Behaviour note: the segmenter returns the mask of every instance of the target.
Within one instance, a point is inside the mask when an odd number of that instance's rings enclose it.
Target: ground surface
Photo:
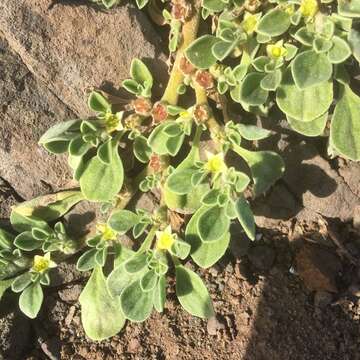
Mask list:
[[[176,300],[172,282],[164,314],[154,314],[144,324],[128,324],[120,334],[109,340],[99,343],[92,342],[85,337],[80,321],[80,308],[77,300],[88,275],[76,272],[72,259],[58,269],[52,287],[46,290],[46,299],[38,319],[30,321],[18,312],[16,295],[7,294],[0,305],[0,356],[6,360],[41,359],[180,359],[285,359],[360,359],[360,165],[348,162],[326,159],[325,139],[311,140],[296,136],[278,123],[264,124],[280,134],[262,146],[282,152],[287,166],[286,174],[267,195],[253,202],[258,228],[257,241],[250,245],[236,228],[230,248],[218,265],[206,271],[199,271],[210,290],[218,317],[207,322],[190,316],[182,310]],[[50,0],[20,0],[15,3],[7,0],[0,0],[0,175],[0,222],[6,224],[11,205],[37,195],[73,185],[64,159],[50,156],[37,146],[38,137],[50,125],[66,118],[86,115],[85,102],[88,88],[94,86],[117,92],[118,84],[126,77],[131,58],[135,56],[157,60],[149,64],[164,78],[164,55],[162,43],[148,19],[130,5],[106,14],[85,5],[80,1],[59,1],[54,6]],[[86,204],[76,211],[87,215],[81,218],[74,216],[75,222],[83,220],[85,224],[93,221],[97,212]],[[143,199],[149,208],[153,199]],[[110,32],[116,33],[115,40],[109,39]],[[99,42],[91,40],[99,36],[103,39]]]

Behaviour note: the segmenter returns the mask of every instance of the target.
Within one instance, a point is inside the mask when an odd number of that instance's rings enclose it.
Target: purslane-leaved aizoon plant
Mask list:
[[[53,154],[67,153],[69,164],[80,187],[80,191],[65,191],[31,200],[14,207],[10,219],[13,230],[0,230],[0,298],[8,288],[20,294],[19,307],[26,315],[33,318],[39,313],[43,299],[43,286],[50,285],[51,269],[71,254],[78,254],[77,269],[92,273],[80,297],[82,322],[86,333],[91,339],[101,340],[117,334],[128,320],[138,322],[146,320],[154,310],[162,312],[165,306],[168,276],[175,276],[177,298],[184,309],[194,316],[209,318],[215,314],[208,290],[198,274],[185,265],[188,260],[205,269],[211,267],[223,256],[230,243],[230,224],[237,221],[251,241],[255,239],[255,223],[248,199],[265,193],[284,173],[284,163],[280,156],[273,151],[257,151],[244,145],[270,137],[272,132],[264,128],[239,122],[237,117],[232,119],[226,107],[231,102],[240,104],[244,112],[266,117],[270,109],[277,107],[284,114],[291,129],[306,136],[328,136],[329,157],[341,156],[354,161],[360,160],[360,99],[353,89],[353,83],[349,72],[360,57],[360,31],[356,29],[360,15],[360,3],[356,1],[308,0],[273,1],[242,0],[164,1],[161,8],[155,0],[136,1],[139,8],[146,8],[156,23],[170,26],[169,50],[174,59],[168,84],[161,99],[155,99],[152,92],[155,79],[145,64],[138,58],[132,61],[129,78],[121,84],[134,97],[124,105],[112,104],[104,93],[95,90],[89,95],[88,105],[95,115],[88,119],[71,120],[55,125],[42,136],[39,143]],[[106,220],[98,223],[91,234],[80,240],[68,236],[63,216],[81,200],[99,201]],[[137,191],[148,192],[154,189],[160,190],[159,207],[152,213],[145,209],[126,210],[127,203]],[[131,149],[136,163],[131,169],[123,167],[123,150],[119,145],[124,140]],[[139,244],[135,249],[126,247],[120,240],[123,234],[130,234]],[[247,163],[247,170],[228,163],[229,152],[241,162]],[[205,152],[200,144],[204,136],[211,136],[211,147]],[[109,8],[118,4],[117,0],[92,0]],[[207,33],[197,33],[201,22],[206,22],[212,30]],[[171,221],[175,214],[188,215],[186,223]],[[186,93],[188,98],[194,94],[192,103],[186,105],[181,96]],[[137,169],[139,173],[133,177],[127,175]]]

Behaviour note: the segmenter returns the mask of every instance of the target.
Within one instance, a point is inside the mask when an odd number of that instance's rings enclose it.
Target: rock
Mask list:
[[[336,279],[342,268],[341,262],[338,257],[327,249],[316,245],[304,244],[298,251],[295,258],[296,268],[297,273],[302,279],[306,287],[313,291],[325,291],[335,293],[338,291],[336,283]]]
[[[130,64],[134,57],[141,58],[152,65],[152,70],[156,69],[156,76],[158,80],[166,78],[165,57],[162,52],[162,41],[153,29],[145,14],[135,9],[135,5],[123,5],[115,8],[108,12],[84,5],[69,6],[59,2],[52,6],[54,0],[37,0],[35,5],[33,0],[0,1],[0,29],[8,40],[11,47],[19,54],[30,71],[43,81],[50,90],[63,102],[80,115],[88,114],[86,90],[92,87],[100,87],[104,89],[111,90],[120,86],[122,80],[128,77]],[[145,59],[158,59],[154,64]]]
[[[65,186],[68,181],[72,177],[65,158],[51,155],[37,144],[40,137],[45,131],[55,123],[74,115],[67,107],[52,94],[48,90],[43,84],[37,82],[18,56],[12,52],[4,39],[0,34],[0,119],[0,174],[22,198],[28,199],[45,192],[58,189]]]
[[[303,206],[326,217],[335,218],[339,218],[344,221],[352,219],[354,210],[360,203],[360,198],[352,191],[350,187],[338,173],[332,169],[328,161],[321,157],[314,146],[308,143],[303,142],[298,145],[288,147],[289,151],[285,152],[284,157],[286,164],[286,171],[284,176],[284,180],[296,197],[302,200]]]
[[[253,266],[257,268],[258,270],[265,271],[269,270],[273,264],[275,259],[275,251],[270,247],[266,245],[258,245],[254,247],[253,247],[249,250],[248,255],[249,259]]]
[[[79,297],[83,287],[81,285],[77,284],[73,285],[70,285],[70,287],[65,289],[59,290],[58,292],[60,299],[66,302],[75,302],[77,301]]]

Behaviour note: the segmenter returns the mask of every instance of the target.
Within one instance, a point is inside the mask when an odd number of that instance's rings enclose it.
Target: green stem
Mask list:
[[[144,252],[150,249],[151,246],[154,238],[159,227],[157,226],[159,225],[153,225],[150,230],[144,241],[137,252],[140,253]]]
[[[176,57],[172,71],[166,88],[162,98],[162,101],[172,105],[176,105],[178,101],[179,95],[177,92],[178,87],[183,83],[184,77],[182,73],[179,68],[180,61],[182,58],[186,49],[196,38],[198,30],[200,19],[200,12],[198,6],[196,5],[194,14],[190,21],[186,22],[183,26],[182,32],[183,40],[181,45],[177,52]]]

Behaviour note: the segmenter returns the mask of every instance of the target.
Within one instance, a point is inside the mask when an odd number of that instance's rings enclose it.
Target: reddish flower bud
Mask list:
[[[154,172],[159,172],[161,170],[162,166],[162,164],[160,156],[157,154],[153,153],[150,158],[149,163],[150,168],[154,170]]]
[[[194,115],[195,122],[199,124],[204,123],[210,118],[210,110],[208,106],[206,105],[196,105],[193,111],[193,117]]]
[[[133,100],[131,104],[136,114],[143,116],[150,116],[152,108],[152,104],[150,100],[149,99],[140,97],[135,100]]]
[[[205,89],[210,89],[214,87],[214,81],[213,77],[210,72],[203,70],[198,70],[195,75],[195,80],[199,85]]]
[[[154,124],[157,124],[162,122],[166,120],[168,116],[167,108],[166,104],[165,104],[161,102],[156,102],[153,107],[152,110],[152,115]]]
[[[182,56],[179,63],[179,68],[181,72],[185,75],[189,75],[195,71],[195,67],[187,60],[185,56]]]

